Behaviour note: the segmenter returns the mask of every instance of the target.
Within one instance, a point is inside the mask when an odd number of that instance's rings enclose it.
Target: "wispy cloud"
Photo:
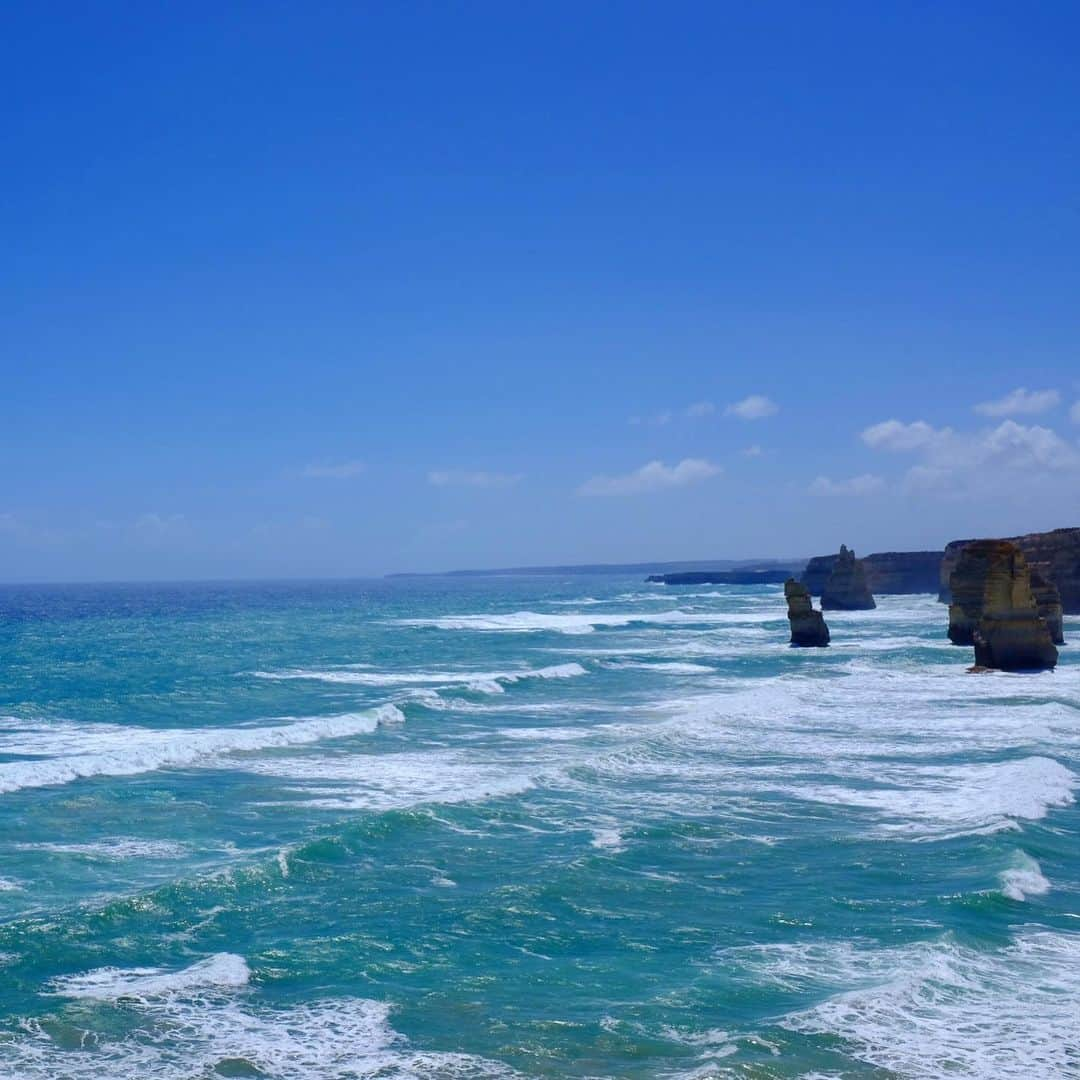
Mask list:
[[[759,457],[763,454],[763,450],[761,446],[756,443],[745,448],[741,452],[742,456],[750,458],[754,458]]]
[[[431,485],[441,487],[504,488],[512,487],[523,479],[523,474],[511,474],[483,471],[449,470],[435,470],[428,473],[428,481]]]
[[[873,449],[910,453],[918,459],[905,476],[903,487],[907,492],[936,491],[951,495],[996,494],[1003,496],[1028,492],[1035,485],[1059,482],[1052,479],[1055,475],[1080,471],[1080,451],[1049,428],[1038,425],[1026,426],[1008,418],[997,426],[974,432],[957,432],[950,428],[936,429],[924,421],[908,423],[892,420],[868,427],[862,434],[863,441]]]
[[[633,425],[658,426],[667,426],[677,419],[700,419],[715,414],[717,410],[715,404],[706,400],[701,400],[679,409],[667,409],[648,415],[637,415],[630,417],[629,423]]]
[[[980,403],[974,406],[974,412],[989,417],[1002,417],[1040,414],[1057,406],[1060,400],[1060,393],[1054,389],[1030,391],[1023,387],[1014,390],[999,399]]]
[[[366,471],[366,466],[363,462],[354,460],[339,462],[316,462],[308,464],[298,471],[299,476],[310,479],[352,479]]]
[[[1074,423],[1080,424],[1080,400],[1079,400],[1073,404],[1069,412],[1070,420]]]
[[[744,420],[752,420],[761,419],[775,414],[779,408],[776,403],[764,395],[753,394],[738,402],[728,405],[724,411],[725,415],[737,417]]]
[[[615,476],[598,475],[591,478],[578,488],[578,494],[588,496],[625,496],[643,494],[669,489],[683,487],[703,481],[720,474],[723,468],[704,459],[688,458],[669,466],[658,460],[651,461],[632,473]]]
[[[923,420],[905,423],[895,419],[891,419],[868,427],[861,434],[862,441],[871,448],[897,452],[903,452],[926,449],[949,441],[955,436],[951,428],[936,429]]]
[[[863,474],[846,480],[835,481],[825,476],[819,476],[813,481],[808,490],[810,495],[829,497],[862,497],[872,495],[883,490],[886,484],[882,477],[872,474]]]

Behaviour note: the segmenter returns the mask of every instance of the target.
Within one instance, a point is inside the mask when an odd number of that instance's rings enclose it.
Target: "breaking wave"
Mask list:
[[[22,751],[40,753],[50,744],[50,732],[55,738],[54,745],[77,746],[83,751],[50,758],[0,763],[0,795],[28,788],[65,784],[88,777],[133,775],[162,769],[218,763],[227,755],[300,745],[373,732],[381,724],[402,722],[403,714],[394,705],[384,705],[362,712],[298,719],[286,724],[216,729],[152,729],[103,725],[42,725]]]

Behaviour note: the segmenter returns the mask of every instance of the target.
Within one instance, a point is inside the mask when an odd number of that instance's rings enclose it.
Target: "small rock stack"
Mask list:
[[[788,616],[791,629],[790,644],[800,646],[821,647],[829,645],[830,634],[821,612],[813,609],[810,592],[806,586],[790,577],[784,584],[784,591],[788,606]]]
[[[854,552],[842,545],[831,572],[822,589],[821,598],[822,610],[870,610],[876,608],[876,603],[867,583],[865,571],[861,562],[855,558]]]
[[[976,666],[1010,671],[1054,668],[1058,657],[1048,625],[1040,615],[1031,586],[1031,573],[1023,553],[1017,546],[1007,541],[983,540],[970,543],[963,550],[950,578],[949,638],[954,644],[974,645]]]

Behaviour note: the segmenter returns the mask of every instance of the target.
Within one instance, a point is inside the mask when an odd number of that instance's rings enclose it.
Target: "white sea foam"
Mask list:
[[[812,1008],[789,1015],[780,1022],[791,1030],[846,1039],[857,1059],[911,1080],[937,1080],[945,1074],[993,1080],[1074,1076],[1080,1056],[1080,1027],[1077,1023],[1076,1003],[1080,990],[1080,936],[1025,928],[1011,946],[1001,950],[966,948],[948,936],[933,942],[896,949],[822,948],[807,982],[817,978],[822,986],[848,985],[856,988],[837,993]],[[770,946],[759,949],[760,970],[767,976]],[[790,966],[792,954],[780,952],[781,962]]]
[[[437,1076],[453,1080],[501,1080],[515,1075],[503,1065],[467,1054],[416,1051],[389,1025],[390,1005],[360,998],[335,998],[288,1008],[274,1008],[257,1003],[247,985],[250,973],[243,957],[220,953],[182,970],[106,968],[53,981],[52,992],[62,997],[81,999],[77,1022],[84,1034],[77,1049],[54,1041],[55,1026],[27,1019],[17,1030],[0,1033],[0,1079],[7,1080],[85,1080],[106,1076],[119,1080],[189,1080],[196,1076],[255,1074],[274,1080],[412,1080]],[[87,1012],[88,1003],[105,1012],[100,1032],[94,1030],[94,1012]]]
[[[592,838],[591,843],[593,847],[615,853],[619,853],[627,849],[622,832],[617,827],[594,827],[592,831]]]
[[[619,628],[636,624],[651,625],[685,625],[700,626],[778,621],[778,613],[692,612],[672,610],[664,612],[595,613],[572,613],[558,614],[524,611],[502,614],[468,614],[430,618],[398,619],[398,625],[454,630],[521,633],[550,631],[568,634],[587,634],[599,629]]]
[[[687,662],[657,662],[653,663],[630,661],[609,661],[606,666],[615,670],[640,670],[668,674],[681,675],[716,674],[716,669],[710,666]]]
[[[588,674],[580,663],[571,662],[541,668],[500,671],[461,671],[447,670],[400,672],[377,672],[348,669],[293,669],[279,672],[257,671],[252,673],[255,677],[272,680],[305,680],[378,687],[439,685],[449,687],[464,687],[482,692],[501,693],[504,687],[528,679],[566,679]]]
[[[523,793],[536,784],[535,774],[497,759],[484,760],[458,750],[432,750],[339,755],[309,754],[248,759],[242,766],[249,771],[307,785],[294,790],[306,796],[303,805],[325,809],[357,809],[381,811],[424,805],[474,802]]]
[[[0,892],[4,892],[21,891],[24,887],[17,882],[7,878],[0,877]]]
[[[174,859],[182,857],[190,851],[189,846],[180,842],[121,837],[81,843],[41,842],[15,844],[20,850],[38,850],[52,853],[73,855],[93,859],[117,860],[140,859]]]
[[[97,969],[81,975],[55,978],[50,985],[50,992],[58,996],[104,1000],[127,998],[149,999],[207,988],[230,989],[246,986],[250,979],[250,971],[243,957],[228,953],[218,953],[179,971],[156,968],[121,969],[110,967]]]
[[[220,763],[228,755],[301,745],[373,732],[380,724],[400,722],[402,714],[394,705],[385,705],[363,712],[297,719],[269,726],[233,727],[214,729],[155,729],[93,724],[80,725],[70,724],[41,725],[23,742],[22,752],[45,754],[62,747],[64,755],[33,760],[0,763],[0,794],[36,787],[64,784],[86,777],[132,775],[163,769]]]
[[[1058,762],[1044,757],[1032,757],[1019,760],[988,764],[913,767],[882,764],[876,776],[884,782],[893,781],[898,786],[880,787],[792,782],[765,785],[813,801],[859,807],[879,812],[887,819],[881,827],[898,831],[917,832],[940,825],[971,830],[1005,827],[1018,820],[1040,820],[1052,808],[1071,804],[1078,777]]]
[[[1020,902],[1027,900],[1031,896],[1045,895],[1051,888],[1050,882],[1043,874],[1038,861],[1023,853],[1018,853],[1013,865],[1001,873],[1000,877],[1002,894],[1010,899]]]

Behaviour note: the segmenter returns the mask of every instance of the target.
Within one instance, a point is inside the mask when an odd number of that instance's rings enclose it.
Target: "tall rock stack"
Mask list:
[[[1057,588],[1064,614],[1080,614],[1080,528],[1064,528],[1045,532],[1005,538],[1023,551],[1029,567]],[[949,582],[963,551],[974,540],[958,540],[949,543],[945,548],[941,564],[939,599],[947,604],[951,601]]]
[[[956,644],[974,644],[976,666],[1005,670],[1053,669],[1057,661],[1057,652],[1045,621],[1040,617],[1031,588],[1030,571],[1023,553],[1016,545],[1000,539],[970,542],[962,551],[949,583],[953,601],[949,609],[949,638]]]
[[[821,612],[813,609],[810,593],[806,586],[790,577],[785,583],[784,591],[788,606],[788,616],[791,629],[791,644],[801,646],[825,646],[829,644],[830,634]]]
[[[822,589],[821,602],[822,610],[871,610],[877,606],[867,583],[865,571],[861,562],[855,558],[854,552],[842,545],[828,579]]]

